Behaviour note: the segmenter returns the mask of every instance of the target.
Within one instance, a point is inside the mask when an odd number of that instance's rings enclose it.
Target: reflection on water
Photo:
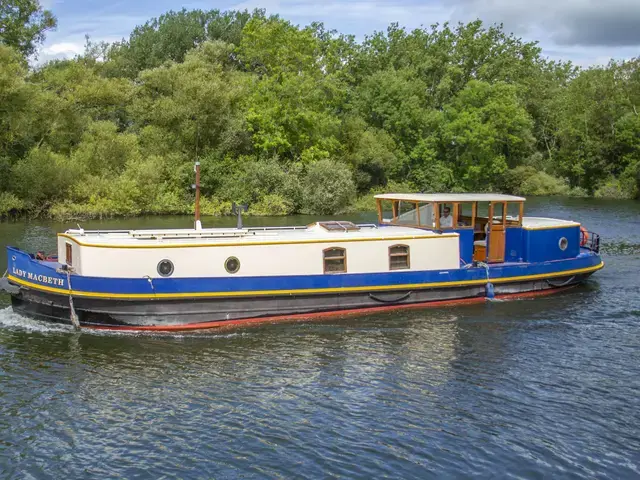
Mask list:
[[[319,321],[257,326],[196,334],[160,335],[101,332],[74,332],[70,327],[41,324],[15,315],[5,306],[0,309],[0,476],[10,478],[172,478],[377,477],[410,478],[518,475],[526,477],[637,478],[640,446],[640,297],[637,280],[640,263],[640,210],[636,203],[538,199],[530,202],[529,214],[583,220],[589,229],[603,234],[605,267],[584,287],[544,298],[356,316]],[[40,222],[0,224],[1,242],[31,249],[55,249],[54,232],[72,226]],[[84,228],[129,228],[185,226],[186,218],[154,218],[85,223]],[[277,222],[303,224],[311,220],[285,218]],[[246,222],[275,222],[252,218]]]

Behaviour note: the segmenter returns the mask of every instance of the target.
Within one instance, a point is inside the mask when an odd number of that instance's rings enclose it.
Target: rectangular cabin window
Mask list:
[[[401,225],[418,225],[417,205],[415,202],[407,201],[397,201],[397,217],[394,222]]]
[[[410,268],[410,261],[409,246],[403,245],[396,245],[389,247],[389,265],[390,270],[395,270],[406,269]]]
[[[467,228],[473,228],[475,219],[474,210],[474,202],[463,202],[458,205],[457,218],[455,221],[458,229]]]
[[[435,227],[435,215],[432,203],[420,203],[418,208],[419,214],[419,221],[420,226],[427,227]]]
[[[487,202],[476,202],[476,220],[475,231],[480,232],[479,235],[484,238],[482,234],[487,232],[489,228],[489,208],[490,204]]]
[[[492,204],[493,210],[492,215],[493,213],[492,224],[496,225],[500,225],[500,224],[504,225],[505,221],[505,203],[501,202],[493,202]]]
[[[65,246],[66,247],[65,256],[66,263],[68,266],[72,266],[73,264],[72,244],[70,243],[66,243]]]
[[[507,205],[507,211],[506,226],[521,226],[522,222],[521,215],[521,210],[522,202],[508,202]]]
[[[438,225],[440,229],[451,229],[455,227],[454,220],[454,205],[451,203],[443,203],[439,205],[439,212]]]
[[[390,200],[378,200],[379,216],[379,224],[388,223],[393,223],[394,213],[393,202]]]
[[[346,250],[341,248],[330,248],[323,251],[324,269],[324,273],[342,273],[346,272]]]

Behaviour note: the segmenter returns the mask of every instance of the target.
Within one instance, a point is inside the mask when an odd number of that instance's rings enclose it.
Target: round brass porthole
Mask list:
[[[559,248],[563,251],[565,251],[567,249],[568,245],[568,241],[566,237],[562,237],[559,241]]]
[[[163,277],[168,277],[172,275],[174,271],[174,267],[173,263],[169,260],[168,259],[164,259],[159,262],[157,268],[158,273]]]
[[[225,268],[227,272],[233,274],[239,271],[240,267],[240,261],[235,257],[230,257],[226,259],[225,264]]]

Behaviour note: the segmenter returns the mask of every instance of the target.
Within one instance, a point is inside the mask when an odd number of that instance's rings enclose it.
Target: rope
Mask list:
[[[388,299],[390,300],[380,298],[373,294],[369,293],[369,297],[374,300],[383,303],[397,303],[402,301],[408,298],[412,295],[413,291],[409,291],[409,292],[396,298],[397,299]]]
[[[76,330],[80,330],[80,325],[78,316],[75,311],[74,306],[72,295],[71,282],[71,270],[67,269],[66,271],[68,283],[69,295],[70,317],[71,321],[73,325]]]
[[[478,262],[476,266],[485,268],[487,279],[488,282],[489,280],[489,266],[487,263],[483,262]]]
[[[547,284],[552,287],[557,288],[563,287],[567,285],[572,282],[575,278],[575,275],[574,275],[564,282],[560,284],[555,284],[550,281],[551,280],[546,280]]]
[[[156,295],[156,293],[155,286],[154,286],[152,278],[148,275],[146,275],[142,278],[146,278],[151,287],[152,290],[154,295]]]
[[[480,267],[484,267],[486,272],[487,282],[485,286],[485,295],[487,299],[491,300],[495,298],[494,287],[493,285],[490,281],[490,275],[489,266],[487,263],[483,262],[479,262],[476,264]]]
[[[1,278],[3,278],[7,276],[8,270],[7,268]]]

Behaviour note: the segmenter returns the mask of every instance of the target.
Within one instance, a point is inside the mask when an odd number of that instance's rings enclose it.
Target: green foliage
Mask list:
[[[67,157],[53,152],[46,147],[36,148],[30,151],[25,158],[16,163],[11,174],[13,179],[12,188],[14,193],[25,202],[27,207],[38,212],[45,211],[52,202],[66,197],[80,173],[78,166]]]
[[[496,182],[508,169],[522,163],[532,151],[533,139],[531,131],[533,126],[531,119],[517,97],[515,86],[504,83],[489,84],[472,79],[468,84],[450,104],[446,106],[444,111],[445,123],[442,129],[442,140],[447,149],[447,156],[457,179],[461,179],[461,185],[466,189],[478,191],[492,190],[496,188]]]
[[[333,160],[325,159],[309,165],[303,181],[305,203],[304,208],[306,212],[316,214],[334,214],[338,212],[351,202],[355,197],[356,191],[351,172],[346,166]]]
[[[22,212],[25,208],[24,202],[13,194],[8,192],[0,192],[0,218],[8,217]]]
[[[19,212],[68,218],[194,212],[193,161],[201,161],[202,215],[229,215],[232,202],[249,203],[249,215],[323,214],[374,209],[373,194],[389,191],[500,191],[528,195],[607,196],[636,199],[640,193],[640,58],[582,70],[568,63],[545,61],[538,46],[505,33],[500,26],[485,27],[479,22],[406,30],[395,24],[358,42],[316,23],[302,28],[258,9],[252,13],[193,10],[171,11],[136,28],[127,40],[111,44],[87,42],[84,54],[72,60],[53,61],[30,71],[25,56],[32,53],[53,21],[36,0],[11,0],[0,5],[0,216]]]
[[[637,194],[637,190],[629,190],[625,188],[619,180],[612,178],[603,183],[594,193],[595,198],[629,199],[634,198]]]
[[[370,212],[376,210],[376,204],[375,195],[386,193],[413,193],[417,190],[414,185],[410,183],[400,183],[392,181],[385,186],[379,186],[374,188],[370,191],[357,198],[357,200],[349,207],[348,211],[359,212]]]
[[[44,41],[46,31],[56,28],[56,20],[49,10],[43,10],[39,0],[1,0],[0,5],[0,44],[5,44],[18,50],[25,58],[34,54],[38,45]]]
[[[275,214],[287,214],[300,210],[302,198],[302,188],[300,184],[300,168],[287,169],[274,159],[260,161],[247,159],[236,171],[222,180],[217,196],[227,201],[242,204],[249,204],[250,212],[259,215],[273,207]],[[278,200],[287,200],[283,203]]]
[[[523,195],[541,196],[560,195],[569,195],[570,191],[570,187],[563,181],[544,172],[538,172],[525,179],[515,193]]]
[[[219,40],[226,43],[239,44],[243,29],[252,15],[247,12],[220,12],[216,10],[207,11],[182,9],[178,12],[170,11],[135,28],[128,41],[116,43],[107,52],[108,63],[104,70],[111,76],[123,76],[134,79],[142,70],[156,68],[168,61],[181,63],[188,52],[207,41]],[[261,17],[265,14],[258,10],[252,16]]]
[[[222,201],[215,198],[201,197],[201,214],[207,216],[221,216],[230,215],[232,211],[232,203],[228,201]],[[192,203],[188,209],[189,213],[194,213],[194,206]],[[183,212],[175,212],[178,213],[185,213]]]
[[[251,215],[266,216],[279,216],[288,215],[294,212],[292,201],[277,194],[268,194],[263,197],[256,203],[250,207],[249,212]]]

